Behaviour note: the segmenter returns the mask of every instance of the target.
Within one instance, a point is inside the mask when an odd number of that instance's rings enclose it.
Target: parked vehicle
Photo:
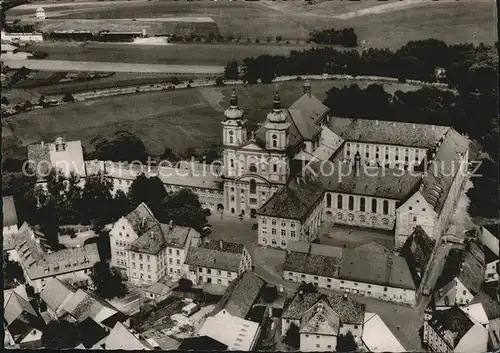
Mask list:
[[[191,303],[182,308],[181,312],[183,316],[189,317],[200,309],[198,305],[195,303]]]

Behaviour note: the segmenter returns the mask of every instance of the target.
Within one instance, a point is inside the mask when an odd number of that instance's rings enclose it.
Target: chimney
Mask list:
[[[379,124],[379,120],[376,120],[376,126],[380,125]]]
[[[223,242],[224,241],[220,240],[219,241],[220,250],[223,251]]]
[[[44,145],[44,141],[42,139],[41,144],[42,148]]]
[[[174,221],[172,220],[170,220],[168,226],[169,224],[169,229],[171,229],[171,231],[174,227]]]

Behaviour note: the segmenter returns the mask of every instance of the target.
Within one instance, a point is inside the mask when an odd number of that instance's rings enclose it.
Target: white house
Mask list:
[[[485,282],[494,282],[499,280],[499,253],[500,255],[499,243],[500,233],[498,224],[494,224],[481,227],[478,230],[479,239],[484,246],[486,268],[485,275]]]
[[[403,352],[407,351],[394,334],[387,326],[377,313],[365,313],[365,318],[362,336],[362,345],[370,352],[380,353],[387,352]]]

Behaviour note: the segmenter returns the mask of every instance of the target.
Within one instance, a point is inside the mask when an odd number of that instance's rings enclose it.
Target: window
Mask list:
[[[413,222],[417,222],[417,218],[415,215],[413,218]]]
[[[211,274],[211,269],[208,268],[207,270],[207,274]]]
[[[256,193],[256,184],[255,180],[251,179],[253,180],[250,180],[250,193]]]
[[[290,234],[290,235],[293,239],[295,236],[295,231],[291,231]]]
[[[386,218],[384,218],[383,217],[382,222],[384,226],[388,226],[389,224],[389,220]]]
[[[274,245],[276,245],[276,241],[274,238],[272,241],[273,246]]]
[[[331,194],[328,193],[326,196],[326,202],[327,200],[326,204],[327,202],[327,207],[331,207]]]
[[[219,271],[221,270],[217,271],[217,275],[221,276],[219,275],[221,275],[221,271]]]
[[[173,263],[173,259],[171,258],[169,258],[169,264],[172,264]]]
[[[147,261],[150,261],[150,257],[151,256],[147,255]]]
[[[340,213],[337,213],[337,220],[342,220],[343,216],[342,213],[338,212]]]
[[[132,262],[132,268],[135,269],[136,267],[136,266],[135,262]]]
[[[176,250],[176,255],[179,256],[180,254],[180,250]]]
[[[176,262],[177,265],[180,265],[180,259],[177,259]]]
[[[376,199],[372,199],[372,213],[377,213],[377,201]]]
[[[342,195],[338,195],[337,200],[337,207],[338,209],[342,209]]]
[[[233,136],[229,136],[229,143],[233,143],[234,139],[233,140]]]
[[[143,270],[143,264],[141,262],[140,266],[140,270]]]
[[[232,159],[231,158],[230,163],[231,168],[234,168],[234,160]],[[234,191],[234,190],[235,189],[231,190]]]
[[[272,235],[276,235],[276,230],[277,229],[273,228],[271,230]]]
[[[135,259],[135,253],[132,253],[132,257],[131,255],[132,259]]]
[[[232,276],[231,272],[227,271],[227,277],[231,277]]]
[[[354,222],[354,215],[350,213],[349,215],[348,213],[348,221],[352,222],[353,220]]]
[[[142,254],[139,254],[139,260],[141,260],[142,262],[143,258]]]
[[[362,197],[360,199],[360,210],[361,212],[365,212],[365,199],[366,198]]]
[[[252,163],[251,165],[250,163],[249,170],[250,172],[255,173],[257,172],[257,169],[254,163]]]
[[[354,198],[353,196],[349,196],[348,202],[349,210],[354,210]]]
[[[263,224],[266,224],[267,223],[267,219],[265,218],[263,218],[262,221]]]
[[[286,242],[283,240],[282,242],[281,240],[281,245],[284,246],[286,246]]]
[[[148,279],[151,279],[151,275],[148,275]]]
[[[358,329],[358,326],[356,325],[355,324],[354,329]]]
[[[389,204],[388,200],[384,200],[383,203],[383,214],[387,215],[389,212]]]
[[[277,172],[277,164],[273,164],[273,172]]]

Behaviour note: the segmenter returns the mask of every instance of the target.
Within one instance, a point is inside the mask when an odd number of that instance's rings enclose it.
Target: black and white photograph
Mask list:
[[[1,0],[1,133],[4,350],[128,350],[191,351],[500,353],[500,142],[498,82],[498,5],[496,0]]]

